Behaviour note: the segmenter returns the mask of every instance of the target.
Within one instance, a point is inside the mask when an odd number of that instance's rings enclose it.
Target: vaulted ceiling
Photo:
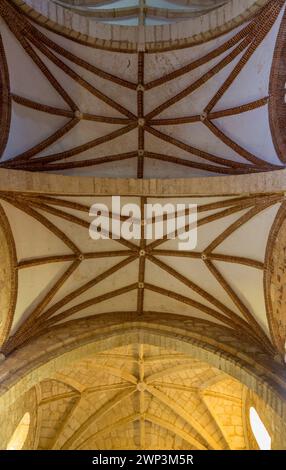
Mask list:
[[[238,330],[257,343],[262,349],[271,355],[275,355],[275,346],[270,335],[270,314],[264,301],[269,294],[267,285],[263,287],[273,256],[273,231],[281,214],[285,212],[284,193],[224,198],[212,197],[184,198],[185,204],[198,204],[198,243],[194,251],[183,251],[178,248],[178,236],[171,240],[166,226],[163,238],[150,240],[127,240],[123,238],[96,240],[90,238],[89,229],[92,219],[88,213],[95,197],[54,197],[38,194],[0,193],[2,212],[3,247],[6,233],[7,244],[10,248],[10,258],[3,262],[3,276],[11,270],[11,285],[7,286],[6,301],[6,319],[2,324],[3,342],[2,350],[6,354],[41,332],[60,323],[97,314],[116,312],[132,312],[138,315],[168,313],[184,315],[193,318],[198,318],[229,327],[235,335]],[[180,199],[170,198],[162,199],[129,197],[121,199],[142,206],[147,203],[166,202],[180,203]],[[96,203],[106,203],[112,215],[111,198],[96,197]],[[115,235],[110,228],[110,237]]]
[[[205,14],[225,4],[228,0],[171,0],[87,0],[52,0],[57,4],[62,6],[77,14],[87,16],[97,21],[101,21],[109,23],[127,25],[144,25],[165,23],[169,23],[197,17]]]
[[[7,70],[3,72],[6,113],[5,131],[2,136],[2,167],[36,171],[62,172],[66,174],[148,178],[182,177],[218,174],[238,174],[267,171],[283,168],[285,163],[277,155],[271,136],[269,120],[269,79],[273,53],[281,18],[281,2],[272,2],[248,23],[215,40],[190,48],[167,52],[120,53],[88,48],[41,28],[16,11],[3,0],[0,11],[3,19],[1,30],[3,44],[2,59],[7,61]],[[9,125],[10,112],[13,116]]]
[[[85,8],[86,2],[60,1],[40,3],[49,6],[51,13],[63,11],[65,20],[79,16],[82,22],[123,36],[95,47],[74,28],[57,30],[52,21],[36,13],[36,1],[0,0],[0,96],[1,102],[0,175],[0,302],[2,317],[0,325],[1,357],[15,364],[20,353],[40,339],[87,324],[96,332],[96,321],[123,323],[125,318],[134,323],[134,328],[160,321],[175,332],[179,327],[192,330],[194,341],[208,338],[209,345],[254,369],[280,392],[285,393],[284,360],[286,334],[285,305],[285,137],[283,131],[285,112],[285,77],[279,53],[285,33],[284,1],[270,0],[255,8],[225,30],[218,29],[203,41],[194,34],[192,47],[187,40],[183,47],[165,47],[165,39],[144,42],[139,34],[138,44],[124,41],[125,26],[98,24],[96,15],[106,3],[101,2],[98,9]],[[205,361],[167,346],[148,343],[142,339],[117,346],[107,344],[103,352],[79,359],[38,381],[36,387],[41,428],[38,434],[38,448],[169,448],[244,449],[249,445],[243,427],[244,386]],[[120,194],[123,202],[134,203],[143,208],[146,203],[196,204],[198,209],[197,247],[191,251],[179,250],[177,232],[171,240],[165,228],[163,239],[144,240],[144,223],[142,210],[140,240],[113,239],[91,240],[89,233],[91,204],[102,203],[108,206],[107,221],[112,218],[111,196]],[[201,4],[193,13],[202,14],[200,23],[232,10],[235,1],[186,2],[173,1],[182,12],[193,10],[193,5]],[[143,10],[148,17],[153,2]],[[167,9],[158,16],[170,17]],[[141,24],[144,35],[150,26]],[[235,409],[236,423],[230,421]],[[159,178],[169,179],[161,185]],[[121,215],[121,226],[127,220]]]

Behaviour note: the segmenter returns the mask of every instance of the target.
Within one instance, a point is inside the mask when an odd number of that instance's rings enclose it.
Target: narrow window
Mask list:
[[[250,420],[251,428],[260,450],[271,450],[271,438],[265,426],[254,407],[250,407]]]
[[[17,426],[7,446],[7,450],[21,450],[27,438],[29,430],[30,424],[30,414],[26,412]]]

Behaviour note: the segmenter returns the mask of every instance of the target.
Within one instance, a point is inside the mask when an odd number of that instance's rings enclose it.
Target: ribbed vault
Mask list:
[[[147,54],[143,49],[134,54],[93,51],[92,60],[86,48],[39,28],[5,0],[0,2],[0,14],[4,18],[2,64],[8,63],[10,86],[6,73],[3,77],[3,94],[4,124],[1,167],[34,171],[48,171],[82,175],[91,173],[100,176],[111,176],[116,172],[117,176],[132,177],[173,177],[262,172],[284,168],[284,161],[275,152],[271,136],[268,115],[270,66],[282,12],[283,1],[270,1],[249,23],[216,41],[194,48],[173,52]],[[30,72],[34,78],[31,84]]]
[[[161,1],[159,6],[152,0],[128,2],[65,0],[44,2],[0,0],[0,311],[0,407],[1,421],[9,424],[9,412],[13,418],[5,436],[0,430],[0,448],[5,448],[22,413],[29,412],[33,423],[25,448],[56,449],[256,449],[246,413],[254,402],[273,425],[274,447],[285,446],[285,364],[286,325],[285,316],[286,189],[285,178],[285,62],[281,54],[285,41],[285,0],[244,1],[243,7],[233,0]],[[197,245],[193,250],[179,250],[179,232],[169,233],[166,215],[163,237],[144,238],[144,206],[148,203],[196,205],[198,214]],[[141,208],[139,240],[115,237],[110,222],[115,215],[123,227],[128,217],[113,211],[111,196],[115,195]],[[94,241],[90,236],[90,207],[95,203],[105,204],[106,239]],[[202,30],[181,34],[196,22],[198,15]],[[116,23],[138,22],[138,28]],[[186,231],[194,227],[187,221],[182,229]],[[179,218],[175,211],[169,219]],[[155,227],[155,216],[149,222]]]
[[[259,370],[251,365],[251,355],[257,358],[257,351],[242,341],[245,352],[241,354],[241,361],[231,362],[231,337],[226,329],[217,326],[212,333],[216,330],[229,339],[229,350],[216,355],[215,349],[218,339],[208,346],[203,345],[204,333],[203,321],[192,324],[180,318],[174,331],[175,321],[163,315],[155,320],[146,316],[132,324],[130,316],[113,315],[87,321],[77,320],[68,328],[63,326],[37,339],[27,347],[8,358],[1,370],[4,389],[9,384],[8,389],[1,393],[1,421],[7,424],[7,434],[0,433],[0,446],[4,449],[11,430],[11,411],[13,416],[33,412],[33,423],[24,448],[43,449],[207,449],[234,449],[257,448],[249,427],[249,405],[264,406],[267,419],[275,425],[271,431],[274,448],[285,445],[283,422],[281,418],[285,419],[285,407],[277,406],[277,398],[285,388],[285,380],[275,384],[271,378],[276,365],[267,368],[266,364]]]
[[[32,345],[34,341],[48,334],[56,335],[59,328],[65,327],[68,333],[76,321],[105,321],[115,317],[120,324],[125,314],[131,322],[143,321],[156,322],[160,318],[172,328],[183,327],[183,331],[198,329],[210,347],[215,340],[217,352],[230,351],[235,359],[238,350],[250,367],[254,364],[271,381],[275,378],[279,393],[285,376],[281,368],[284,356],[285,326],[282,308],[284,292],[281,288],[281,274],[284,268],[279,259],[285,248],[283,229],[285,222],[285,189],[281,182],[281,189],[266,193],[252,192],[260,180],[258,175],[252,175],[247,194],[231,194],[231,186],[225,188],[225,195],[203,196],[203,185],[198,196],[184,194],[184,203],[198,205],[198,244],[193,251],[178,250],[178,233],[170,240],[166,230],[162,238],[134,240],[118,239],[93,240],[89,237],[90,207],[94,202],[106,204],[109,211],[103,216],[110,221],[112,207],[108,189],[113,192],[111,180],[103,180],[101,191],[99,179],[95,186],[99,194],[105,191],[105,196],[72,193],[69,178],[52,175],[49,179],[49,192],[39,193],[23,183],[26,172],[14,172],[14,184],[19,175],[18,191],[1,191],[1,239],[7,253],[2,263],[1,279],[9,273],[10,279],[1,296],[2,322],[1,327],[2,343],[1,352],[8,358]],[[140,197],[131,195],[142,190],[139,185],[131,189],[131,193],[126,196],[123,182],[121,190],[122,201],[136,204],[141,207],[148,202],[175,203],[182,201],[179,196],[179,180],[173,190],[178,196],[149,196],[148,192]],[[63,194],[57,194],[52,187],[52,182],[62,188]],[[120,225],[126,223],[126,217],[121,216]],[[276,172],[267,176],[275,178]]]
[[[86,449],[122,448],[137,449],[159,448],[204,449],[244,448],[242,416],[243,388],[239,383],[206,364],[170,350],[143,344],[113,349],[77,363],[70,369],[64,369],[56,374],[52,380],[45,380],[40,384],[41,394],[40,400],[42,428],[40,432],[39,448]],[[49,420],[51,415],[59,417],[57,422]],[[224,414],[228,409],[229,415]]]
[[[94,241],[89,236],[89,227],[92,219],[89,215],[90,206],[94,203],[93,198],[43,196],[38,194],[1,193],[2,206],[10,225],[13,236],[7,232],[8,242],[17,254],[12,262],[16,269],[14,275],[19,282],[16,310],[8,312],[11,331],[6,330],[6,338],[1,350],[6,354],[48,327],[73,319],[93,314],[119,310],[136,311],[139,316],[146,311],[179,313],[221,324],[242,332],[257,343],[272,356],[276,354],[269,335],[269,318],[266,310],[263,292],[263,273],[265,269],[265,253],[272,224],[279,209],[284,212],[284,193],[225,198],[185,198],[185,203],[198,204],[198,245],[194,251],[183,251],[178,249],[177,233],[171,241],[170,232],[166,231],[162,239],[145,240],[111,239],[115,235],[110,228],[110,239]],[[147,198],[129,198],[128,201],[140,205],[160,201]],[[105,202],[110,205],[111,198],[96,198],[97,203]],[[34,244],[28,241],[32,229]],[[14,296],[11,301],[13,307],[16,301]],[[180,203],[179,199],[171,199],[175,203]],[[121,225],[127,219],[122,216]],[[188,222],[184,230],[190,228]],[[142,222],[145,213],[142,209]]]

